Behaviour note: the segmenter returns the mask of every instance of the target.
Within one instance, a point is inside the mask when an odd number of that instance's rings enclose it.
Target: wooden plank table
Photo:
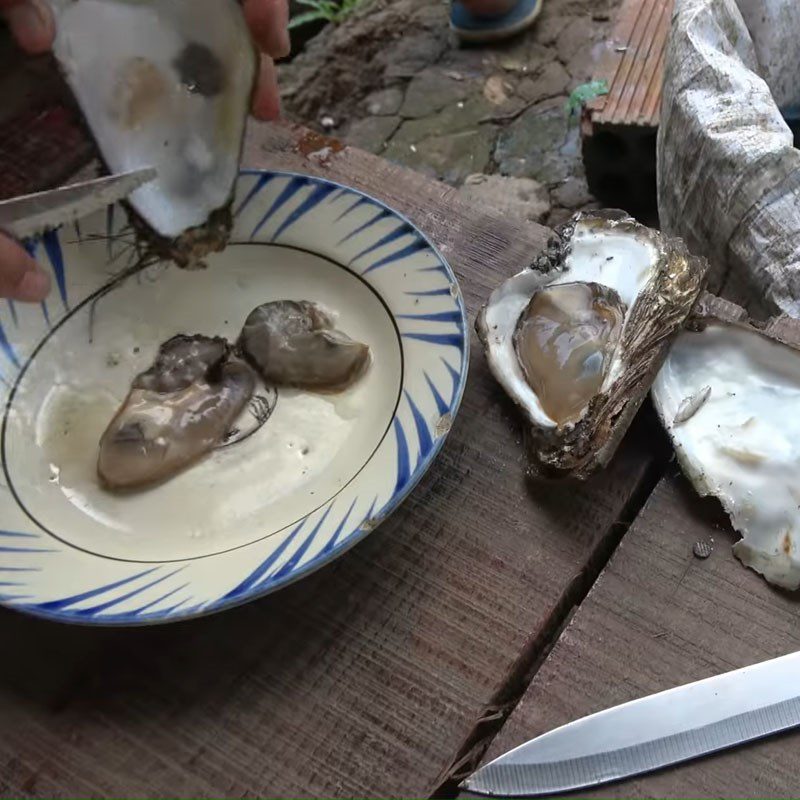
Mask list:
[[[208,619],[162,627],[119,631],[72,628],[0,612],[4,656],[0,661],[0,796],[424,796],[452,772],[451,765],[477,759],[527,681],[565,617],[588,589],[599,568],[654,482],[660,468],[645,434],[631,435],[605,474],[584,486],[537,488],[526,485],[517,416],[489,374],[474,340],[470,378],[460,413],[439,459],[403,507],[353,551],[314,575],[266,599]],[[365,190],[407,215],[438,245],[456,270],[472,317],[493,285],[528,263],[547,238],[545,228],[516,222],[458,202],[452,189],[363,153],[332,147],[296,127],[254,126],[248,139],[246,164],[324,175]]]
[[[597,583],[568,626],[491,748],[487,760],[553,727],[622,702],[800,649],[800,609],[796,596],[771,589],[759,575],[743,567],[730,552],[735,539],[716,501],[700,502],[684,479],[673,475],[663,480],[626,536]],[[800,792],[800,777],[796,756],[800,733],[791,733],[640,778],[581,793],[581,797],[797,797]],[[699,560],[691,554],[694,542],[714,538],[714,551],[707,560]]]

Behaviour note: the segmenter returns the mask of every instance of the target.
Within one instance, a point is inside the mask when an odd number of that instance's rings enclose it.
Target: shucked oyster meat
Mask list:
[[[155,167],[159,176],[129,197],[141,230],[146,230],[159,252],[186,266],[226,244],[231,222],[229,207],[237,174],[245,124],[256,73],[256,53],[237,0],[49,0],[56,15],[55,55],[76,98],[108,170],[121,172],[141,167]]]
[[[792,591],[800,588],[800,419],[800,322],[784,318],[774,321],[762,330],[749,325],[744,310],[707,294],[694,315],[692,328],[680,333],[654,383],[652,400],[672,440],[681,466],[701,496],[717,497],[742,538],[734,546],[734,554],[745,564],[763,575],[769,582]]]
[[[698,296],[706,269],[705,261],[690,256],[682,243],[641,225],[620,211],[580,214],[560,229],[533,267],[509,279],[494,291],[475,322],[491,371],[525,416],[530,473],[538,477],[585,477],[609,461],[648,390],[670,344]]]
[[[266,383],[327,392],[342,391],[357,381],[369,366],[371,355],[368,345],[355,341],[334,327],[334,321],[329,314],[312,302],[283,300],[262,304],[248,316],[241,334],[239,345],[245,357],[260,373]]]
[[[97,468],[101,483],[111,490],[132,489],[162,481],[180,472],[223,442],[254,393],[257,379],[252,369],[235,355],[233,349],[224,338],[177,335],[162,345],[152,367],[135,378],[126,399],[101,438]],[[267,396],[261,397],[254,414],[259,428],[271,414],[276,400],[269,401],[269,386],[290,386],[325,392],[340,392],[354,384],[368,368],[371,358],[370,348],[335,329],[332,317],[317,305],[306,301],[279,301],[261,305],[249,315],[238,342],[244,356],[252,362],[268,385]],[[232,440],[231,444],[248,437],[253,430]]]
[[[138,488],[164,480],[195,462],[219,444],[252,397],[255,387],[255,375],[247,365],[232,357],[230,347],[224,339],[199,336],[177,336],[162,345],[153,366],[134,380],[130,393],[101,438],[97,469],[101,481],[107,488],[117,490]]]
[[[560,426],[577,421],[592,399],[600,390],[616,350],[625,317],[626,307],[613,289],[589,282],[560,284],[544,288],[536,292],[520,317],[514,335],[514,344],[517,357],[528,383],[536,394],[545,413]]]

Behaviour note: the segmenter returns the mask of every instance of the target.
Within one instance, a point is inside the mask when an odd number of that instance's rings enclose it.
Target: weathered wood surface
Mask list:
[[[442,454],[410,499],[370,537],[334,564],[267,599],[212,618],[167,627],[118,631],[68,628],[5,612],[0,614],[0,795],[49,796],[346,796],[425,795],[471,736],[485,708],[500,702],[530,666],[580,590],[588,566],[617,530],[615,524],[641,487],[652,457],[632,439],[601,478],[586,486],[531,490],[525,485],[517,417],[491,378],[475,345],[464,403]],[[345,150],[322,159],[299,130],[269,126],[253,130],[247,149],[248,164],[315,172],[369,191],[404,212],[428,234],[455,266],[472,316],[491,285],[525,264],[545,241],[545,229],[516,223],[455,202],[451,189],[366,154]]]
[[[619,9],[614,30],[593,77],[597,80],[605,80],[608,86],[608,93],[591,101],[587,108],[592,124],[599,126],[641,126],[655,128],[659,122],[666,47],[675,0],[624,0]]]
[[[4,28],[0,26],[0,157],[0,199],[16,196],[35,186],[63,181],[90,157],[91,149],[77,116],[66,96],[63,84],[48,57],[24,58]]]
[[[741,565],[730,552],[736,538],[715,501],[699,501],[685,480],[671,476],[659,485],[589,595],[571,621],[515,711],[492,746],[487,760],[541,733],[589,713],[659,691],[800,649],[800,602],[797,597],[771,589],[761,577]],[[800,782],[796,758],[800,735],[795,733],[754,744],[638,779],[628,780],[581,796],[634,797],[798,797]],[[706,561],[692,555],[693,543],[714,537],[714,551]]]

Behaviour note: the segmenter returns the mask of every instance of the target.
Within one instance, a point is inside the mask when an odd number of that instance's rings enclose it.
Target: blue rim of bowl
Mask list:
[[[301,567],[262,588],[256,587],[235,597],[226,596],[197,610],[190,609],[185,613],[167,611],[161,616],[157,613],[147,616],[127,615],[123,613],[109,617],[82,617],[62,611],[50,611],[33,604],[13,604],[0,600],[0,606],[29,616],[79,627],[145,627],[201,619],[261,599],[306,577],[341,557],[379,527],[412,493],[438,456],[450,433],[450,429],[435,439],[430,449],[416,467],[400,490],[393,493],[383,507],[369,517],[368,525],[361,524],[328,552],[312,559]],[[458,288],[457,303],[461,316],[459,328],[462,335],[462,361],[449,412],[452,426],[460,409],[468,377],[470,354],[470,337],[467,314],[460,285],[449,263],[429,238],[413,221],[384,202],[363,191],[326,178],[290,171],[242,168],[236,178],[270,175],[281,178],[299,178],[313,183],[324,184],[357,195],[391,213],[394,217],[410,226],[445,268],[449,280]],[[398,416],[396,408],[390,427]],[[339,264],[335,258],[324,257]],[[315,253],[311,247],[308,252]]]

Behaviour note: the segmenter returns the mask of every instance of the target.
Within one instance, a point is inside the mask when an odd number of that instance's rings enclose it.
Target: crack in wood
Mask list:
[[[459,796],[459,784],[477,769],[491,744],[528,689],[534,678],[572,618],[591,591],[597,579],[611,559],[628,530],[641,513],[666,472],[669,464],[669,447],[663,435],[656,446],[658,451],[645,469],[640,480],[616,520],[610,525],[581,570],[572,580],[540,629],[526,643],[505,679],[483,710],[473,728],[464,740],[451,761],[437,780],[436,787],[430,796],[431,800],[447,800]],[[657,424],[655,418],[646,420],[651,426]],[[648,408],[646,414],[653,417],[652,409]]]

